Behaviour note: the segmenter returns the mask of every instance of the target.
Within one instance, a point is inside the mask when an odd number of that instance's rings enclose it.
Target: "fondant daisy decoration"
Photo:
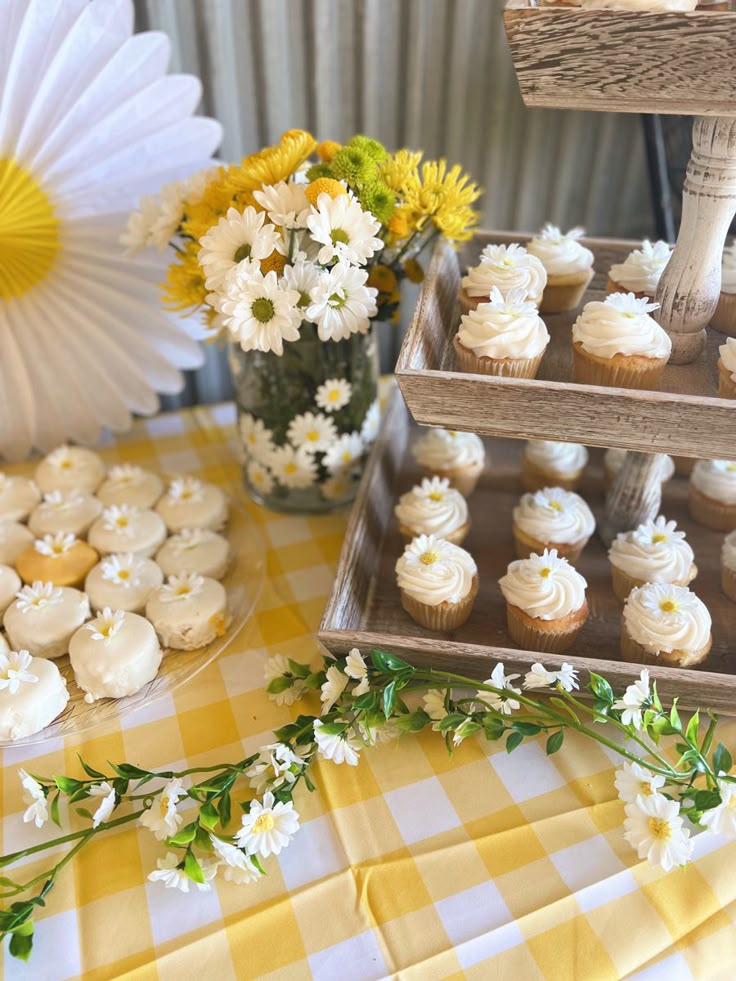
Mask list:
[[[171,576],[168,580],[161,588],[161,598],[162,602],[177,602],[189,600],[199,594],[202,590],[204,586],[204,578],[194,573],[183,573],[185,574]]]

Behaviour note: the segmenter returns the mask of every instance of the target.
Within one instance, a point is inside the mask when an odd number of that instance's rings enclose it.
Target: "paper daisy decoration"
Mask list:
[[[6,0],[2,7],[2,45],[0,49],[0,456],[22,458],[34,447],[46,451],[68,439],[84,443],[97,441],[102,426],[118,431],[129,427],[132,412],[151,413],[159,407],[156,392],[173,393],[183,385],[180,369],[201,365],[202,355],[190,323],[161,310],[158,284],[165,276],[166,256],[152,250],[134,265],[119,242],[130,210],[139,199],[203,169],[220,141],[221,129],[214,120],[191,116],[200,98],[200,84],[191,75],[166,76],[169,42],[162,33],[133,34],[132,0]],[[151,218],[162,241],[168,225],[180,223],[175,204],[184,198],[173,184]]]

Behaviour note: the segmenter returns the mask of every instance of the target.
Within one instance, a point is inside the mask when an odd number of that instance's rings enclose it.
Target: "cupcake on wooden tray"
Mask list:
[[[526,491],[533,492],[551,486],[560,487],[567,490],[575,490],[588,460],[588,451],[582,444],[543,440],[528,440],[522,456],[522,483]]]
[[[394,510],[399,523],[399,529],[403,538],[408,542],[421,535],[432,535],[456,545],[461,545],[465,539],[470,527],[467,504],[460,492],[450,486],[447,478],[425,478],[410,491],[402,495]]]
[[[721,277],[721,287],[718,305],[711,319],[710,325],[715,329],[725,334],[736,337],[736,240],[731,245],[725,248],[722,256]]]
[[[736,603],[736,530],[726,536],[722,545],[721,556],[722,588],[727,597]]]
[[[644,522],[632,531],[619,534],[612,544],[608,554],[611,568],[613,590],[618,599],[625,601],[632,589],[651,582],[686,586],[698,575],[693,550],[687,542],[684,532],[677,530],[676,522],[667,520],[662,515],[655,520]]]
[[[41,461],[35,471],[35,481],[42,493],[49,493],[55,490],[68,491],[76,490],[93,494],[105,476],[105,466],[100,457],[92,451],[81,447],[64,445],[57,448]]]
[[[588,610],[585,592],[587,585],[586,581],[569,563],[565,558],[559,557],[555,549],[544,550],[541,555],[533,554],[528,558],[511,562],[504,577],[498,582],[507,604],[507,619],[508,631],[515,643],[525,650],[559,654],[569,649],[587,620]]]
[[[538,235],[531,240],[528,246],[528,251],[542,262],[547,274],[547,282],[540,306],[540,313],[557,313],[575,309],[581,303],[585,291],[593,277],[594,254],[578,241],[585,231],[581,228],[575,228],[564,234],[559,228],[547,223]]]
[[[696,463],[690,477],[688,503],[690,514],[695,521],[712,529],[726,532],[736,529],[736,461],[722,460],[701,460]]]
[[[470,268],[467,275],[461,280],[460,302],[464,314],[475,308],[481,303],[488,301],[494,287],[499,289],[504,296],[512,289],[522,289],[538,307],[547,281],[547,274],[540,260],[529,253],[523,246],[516,244],[509,245],[487,245],[481,253],[479,265]]]
[[[0,471],[0,522],[9,521],[21,522],[27,519],[41,498],[40,492],[34,481],[18,476],[11,476]]]
[[[607,297],[605,301],[588,302],[572,328],[575,381],[586,384],[650,390],[659,388],[660,382],[671,353],[672,343],[667,333],[649,314],[659,306],[655,303],[649,303],[647,298],[639,299],[632,294],[615,293]]]
[[[724,398],[728,398],[732,399],[736,398],[736,337],[728,337],[725,344],[719,347],[719,358],[718,362],[719,380],[719,395]]]
[[[622,467],[626,456],[627,450],[620,448],[611,448],[605,451],[603,463],[604,467],[604,480],[606,488],[611,486]],[[675,470],[675,464],[673,458],[665,454],[661,466],[660,477],[662,484],[668,481],[674,476]]]
[[[396,575],[403,608],[420,625],[435,631],[451,631],[460,627],[469,618],[478,590],[477,566],[469,553],[460,547],[436,537],[422,535],[412,541],[406,548],[396,564]]]
[[[712,645],[710,613],[700,599],[688,587],[657,583],[649,583],[632,590],[625,602],[622,619],[621,656],[624,661],[642,664],[658,664],[663,666],[686,668],[697,665],[707,657]]]
[[[436,476],[448,479],[450,484],[466,497],[472,493],[485,466],[486,455],[482,440],[475,434],[436,428],[431,429],[412,446],[412,454],[419,465],[431,476]]]
[[[534,302],[528,299],[523,289],[513,289],[505,296],[494,286],[489,300],[462,316],[460,328],[454,339],[454,347],[459,366],[463,371],[488,375],[534,379],[549,341],[549,334]]]
[[[71,534],[58,533],[35,540],[32,546],[18,556],[16,560],[16,570],[26,585],[39,581],[52,583],[56,586],[81,587],[88,573],[97,562],[99,557],[97,552],[85,542],[81,541]]]
[[[662,274],[671,256],[671,248],[669,244],[661,240],[652,243],[648,240],[644,240],[640,249],[633,250],[622,263],[612,265],[609,271],[607,285],[607,294],[632,292],[638,298],[654,296]]]
[[[582,497],[573,492],[554,487],[523,495],[513,512],[513,534],[517,556],[522,560],[533,553],[541,553],[545,548],[555,550],[559,556],[576,562],[595,529],[595,519],[590,509]]]

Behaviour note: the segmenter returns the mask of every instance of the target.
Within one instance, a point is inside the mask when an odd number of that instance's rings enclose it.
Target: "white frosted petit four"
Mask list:
[[[125,505],[114,505],[104,509],[101,516],[94,523],[90,529],[88,538],[89,544],[101,554],[121,553],[131,553],[149,558],[154,554],[166,538],[166,526],[163,519],[152,510],[132,507]]]
[[[35,734],[51,723],[63,711],[69,699],[66,682],[53,662],[43,658],[34,657],[26,650],[0,652],[0,740],[17,740]]]
[[[172,481],[166,493],[157,504],[156,510],[163,519],[172,534],[186,529],[205,528],[217,531],[224,527],[227,519],[228,509],[226,496],[220,489],[209,483],[190,477],[182,477]]]
[[[178,575],[182,573],[189,572],[219,580],[225,575],[230,555],[229,545],[226,538],[210,529],[197,528],[183,530],[167,539],[156,555],[156,561],[166,576]]]
[[[71,534],[80,538],[84,537],[92,524],[102,511],[102,503],[91,494],[75,490],[65,491],[56,490],[44,495],[43,501],[34,509],[29,518],[28,527],[38,539],[45,535],[58,533]]]
[[[7,641],[4,634],[0,632],[0,653],[5,653],[10,649]]]
[[[70,491],[77,490],[93,494],[104,478],[106,469],[100,457],[92,451],[81,447],[62,445],[57,448],[41,461],[35,471],[35,481],[43,494],[56,490]]]
[[[89,573],[86,579],[85,588],[93,611],[100,611],[107,607],[130,612],[142,613],[150,595],[162,585],[164,577],[160,568],[153,560],[128,553],[106,555]]]
[[[0,521],[0,563],[7,565],[15,565],[17,557],[31,546],[34,541],[34,536],[25,525],[10,521]]]
[[[34,481],[20,476],[13,476],[0,472],[0,521],[24,521],[37,504],[41,496],[40,492]]]
[[[90,703],[101,698],[119,698],[136,693],[156,676],[162,657],[161,649],[153,626],[144,618],[134,613],[106,608],[94,619],[74,633],[69,646],[70,660],[77,684],[85,693],[85,701]]]
[[[9,566],[0,564],[0,616],[4,613],[7,608],[15,599],[16,593],[21,589],[22,585],[21,579],[13,568]]]
[[[90,616],[88,597],[76,588],[54,586],[50,583],[35,582],[22,588],[19,592],[16,601],[9,606],[4,615],[3,622],[11,647],[16,650],[29,650],[34,657],[57,659],[67,653],[69,641],[72,635]]]
[[[126,504],[133,507],[152,508],[164,492],[164,484],[159,476],[136,465],[124,464],[112,467],[109,471],[107,477],[97,491],[97,497],[106,506],[121,505]]]
[[[223,586],[213,579],[190,573],[172,577],[149,599],[146,608],[146,617],[154,626],[161,642],[164,647],[180,650],[191,650],[205,646],[224,633],[228,623],[226,591]]]

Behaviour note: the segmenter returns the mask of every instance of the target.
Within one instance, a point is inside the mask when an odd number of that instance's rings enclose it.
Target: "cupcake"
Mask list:
[[[649,583],[632,590],[625,602],[622,619],[621,656],[624,661],[642,664],[656,664],[669,667],[689,668],[698,664],[709,654],[712,643],[710,614],[700,599],[685,586],[657,583]]]
[[[686,540],[684,532],[678,531],[676,523],[660,516],[654,521],[647,521],[639,525],[635,530],[619,534],[612,544],[608,554],[611,567],[613,590],[619,600],[625,601],[632,589],[651,582],[686,586],[698,575],[693,552]]]
[[[0,616],[2,616],[8,607],[15,599],[18,592],[22,586],[21,580],[17,573],[12,567],[0,564]]]
[[[90,614],[88,598],[84,593],[74,588],[58,587],[50,583],[35,582],[31,585],[24,586],[17,595],[16,601],[9,606],[4,615],[3,623],[12,648],[16,650],[27,650],[35,656],[54,659],[62,656],[68,652],[68,643],[73,633],[86,621]]]
[[[615,480],[623,465],[627,451],[620,448],[611,448],[605,451],[603,463],[604,467],[604,480],[606,488],[611,486]],[[660,476],[662,484],[668,481],[674,476],[675,470],[675,464],[673,458],[667,455],[663,455],[663,460],[661,466]]]
[[[191,477],[183,477],[174,480],[156,506],[156,511],[164,521],[170,533],[175,533],[185,529],[206,528],[216,531],[222,530],[227,520],[228,508],[226,496],[221,490],[213,485]]]
[[[77,685],[85,692],[85,702],[91,703],[101,698],[119,698],[134,694],[155,678],[162,659],[162,652],[153,626],[143,617],[131,612],[115,611],[106,608],[94,619],[77,630],[70,640],[69,649],[70,661]]]
[[[667,333],[649,314],[659,306],[645,299],[638,299],[632,294],[615,293],[607,297],[605,301],[588,302],[572,328],[575,381],[580,383],[636,389],[657,389],[671,353],[672,343]]]
[[[12,521],[19,522],[25,521],[40,499],[41,495],[36,485],[33,481],[23,477],[8,475],[0,471],[0,522]]]
[[[722,588],[727,597],[736,603],[736,530],[727,535],[723,543],[721,552],[722,576]]]
[[[661,240],[654,243],[644,239],[641,249],[633,250],[622,263],[612,265],[609,271],[607,285],[607,293],[633,293],[637,298],[650,297],[655,295],[661,276],[671,256],[671,248],[669,244]]]
[[[0,563],[7,565],[14,566],[18,556],[27,550],[34,543],[34,536],[25,525],[12,521],[0,521]]]
[[[735,336],[727,338],[726,343],[719,347],[718,369],[719,373],[719,395],[724,398],[736,399],[736,329]]]
[[[469,553],[460,547],[436,537],[423,535],[410,542],[397,562],[396,573],[403,609],[420,625],[434,631],[452,631],[464,624],[470,615],[478,589],[477,567]]]
[[[161,516],[150,509],[136,508],[125,505],[113,506],[104,509],[101,515],[90,528],[88,542],[102,555],[120,552],[133,554],[148,558],[154,554],[166,539],[166,526]]]
[[[42,493],[49,493],[55,490],[68,491],[77,490],[93,494],[104,478],[105,468],[100,456],[85,448],[65,445],[57,448],[41,461],[35,472],[35,480]]]
[[[98,499],[90,494],[74,490],[66,492],[57,490],[44,495],[43,501],[33,511],[29,519],[29,528],[38,539],[49,534],[65,533],[80,537],[85,535],[102,510],[102,505]]]
[[[516,244],[507,245],[487,245],[481,253],[479,265],[471,268],[461,282],[460,302],[463,312],[467,313],[489,299],[493,288],[497,288],[505,297],[511,289],[522,289],[530,300],[538,307],[548,278],[545,269],[538,257],[529,254],[523,246]]]
[[[0,675],[5,682],[0,691],[0,741],[15,741],[39,732],[56,719],[65,708],[69,699],[66,682],[53,662],[44,658],[34,657],[26,650],[14,651],[0,652]]]
[[[486,455],[482,440],[476,434],[434,428],[430,430],[413,445],[412,452],[416,461],[429,475],[448,479],[450,484],[466,497],[472,493],[484,468]]]
[[[106,555],[89,573],[85,581],[85,589],[92,609],[97,612],[108,607],[117,610],[128,612],[143,613],[148,599],[163,583],[164,573],[155,561],[128,553]]]
[[[468,533],[470,526],[467,504],[460,492],[450,487],[448,478],[426,478],[410,491],[402,495],[394,510],[399,523],[399,529],[403,538],[408,542],[421,535],[432,535],[456,545],[461,545]]]
[[[163,646],[177,650],[193,650],[207,645],[225,633],[229,621],[226,592],[222,584],[213,579],[189,573],[170,577],[162,587],[151,595],[146,606],[146,618],[152,623]]]
[[[508,632],[518,646],[526,650],[559,654],[569,649],[587,620],[588,610],[585,592],[587,585],[586,581],[569,563],[565,558],[559,557],[555,549],[544,550],[541,555],[533,554],[528,558],[511,562],[499,585],[507,605]]]
[[[721,286],[718,304],[710,322],[712,327],[722,333],[736,337],[736,240],[731,245],[725,248],[722,256],[721,277]]]
[[[89,571],[97,562],[99,557],[96,551],[86,543],[69,534],[60,533],[35,540],[33,545],[16,558],[16,569],[22,580],[27,584],[39,581],[52,583],[56,586],[81,587]]]
[[[119,506],[124,504],[132,507],[153,508],[163,493],[164,487],[163,482],[158,475],[135,465],[124,464],[111,467],[106,479],[97,490],[97,498],[107,507],[115,505]]]
[[[715,530],[728,532],[736,528],[736,461],[718,460],[701,460],[696,463],[690,476],[688,504],[691,517],[700,524]]]
[[[222,579],[228,567],[230,556],[230,549],[227,539],[221,535],[208,529],[186,529],[168,538],[156,554],[156,562],[166,576],[177,575],[187,572],[193,572],[206,577]]]
[[[522,483],[526,491],[532,492],[551,486],[560,487],[567,490],[575,490],[588,460],[588,451],[582,444],[543,440],[528,440],[522,456]]]
[[[512,528],[517,556],[521,560],[533,553],[540,553],[545,549],[555,549],[558,555],[572,562],[576,562],[595,529],[595,519],[586,502],[574,492],[555,487],[524,494],[514,511]]]
[[[547,223],[538,236],[534,237],[528,245],[528,251],[542,262],[547,274],[547,284],[544,290],[540,307],[540,313],[557,313],[574,309],[581,303],[585,291],[593,276],[594,254],[577,240],[585,233],[582,228],[575,228],[564,235],[559,228]]]
[[[468,372],[505,377],[534,378],[536,374],[549,341],[549,333],[534,304],[521,289],[511,290],[506,297],[494,286],[489,300],[461,317],[461,324],[453,343],[460,370]]]

